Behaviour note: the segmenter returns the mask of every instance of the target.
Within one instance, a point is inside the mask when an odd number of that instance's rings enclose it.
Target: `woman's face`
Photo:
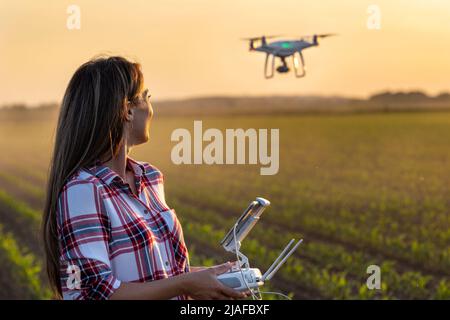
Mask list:
[[[153,109],[149,100],[150,96],[148,89],[144,89],[140,94],[136,100],[130,105],[133,116],[128,126],[128,145],[136,145],[144,143],[148,141],[149,137],[150,122],[153,116]]]

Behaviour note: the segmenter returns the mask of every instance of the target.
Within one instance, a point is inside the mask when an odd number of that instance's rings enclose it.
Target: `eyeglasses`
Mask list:
[[[147,89],[145,90],[144,90],[140,98],[143,100],[141,101],[147,101],[151,96],[152,95],[148,93],[149,90]],[[135,104],[139,102],[140,102],[139,97],[136,97],[132,99],[127,101],[127,103],[131,104]]]

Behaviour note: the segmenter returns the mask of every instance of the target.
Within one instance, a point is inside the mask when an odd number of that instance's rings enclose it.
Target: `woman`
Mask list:
[[[189,267],[189,258],[181,227],[175,213],[165,202],[162,173],[149,163],[137,161],[128,156],[131,147],[148,141],[150,124],[153,113],[147,89],[143,87],[143,77],[139,64],[130,62],[121,57],[101,57],[83,64],[74,74],[68,85],[62,103],[58,121],[54,150],[50,168],[43,222],[43,232],[45,247],[47,271],[51,285],[58,297],[69,299],[235,299],[247,296],[221,284],[215,276],[232,268],[230,263],[209,268]]]

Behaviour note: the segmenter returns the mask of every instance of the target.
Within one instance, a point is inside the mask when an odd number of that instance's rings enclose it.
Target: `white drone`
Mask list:
[[[235,253],[237,258],[238,264],[228,272],[218,275],[218,280],[227,286],[239,291],[244,291],[249,290],[252,294],[253,299],[261,299],[259,287],[264,285],[265,281],[270,280],[279,269],[298,247],[303,240],[301,239],[291,248],[292,244],[296,241],[292,239],[274,262],[264,274],[257,268],[250,268],[249,261],[247,257],[239,251],[242,242],[257,222],[263,211],[270,205],[269,201],[261,197],[257,197],[244,212],[232,228],[220,243],[226,251]],[[274,294],[280,294],[278,293],[269,292]],[[256,296],[255,291],[259,294]]]
[[[305,49],[319,45],[319,39],[326,38],[337,34],[315,34],[311,36],[305,36],[298,39],[288,40],[281,40],[268,43],[266,39],[274,38],[280,36],[266,36],[246,38],[242,39],[243,40],[249,41],[249,51],[257,51],[266,53],[264,72],[265,78],[269,79],[274,76],[275,70],[280,73],[286,73],[290,71],[286,59],[292,55],[292,59],[296,78],[303,78],[306,74],[306,67],[302,52]],[[275,58],[279,58],[282,64],[275,69]],[[270,56],[272,59],[270,73],[268,68],[270,63],[269,62]],[[258,41],[261,45],[254,45]]]

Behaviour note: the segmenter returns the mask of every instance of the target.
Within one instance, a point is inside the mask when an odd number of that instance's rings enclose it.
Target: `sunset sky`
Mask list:
[[[210,95],[237,95],[306,94],[345,95],[363,97],[381,90],[399,90],[422,89],[431,95],[450,90],[450,0],[277,0],[134,0],[122,1],[0,0],[0,105],[19,102],[30,104],[60,101],[68,81],[77,67],[90,58],[100,53],[121,54],[142,63],[146,82],[155,100]],[[263,78],[264,53],[248,52],[248,44],[239,38],[267,34],[284,34],[287,39],[309,34],[336,32],[338,37],[324,39],[318,47],[307,49],[304,53],[308,70],[307,78],[296,79],[292,73],[278,74],[271,81]],[[66,27],[67,7],[73,3],[81,8],[81,30],[70,30]],[[373,3],[381,8],[381,30],[371,30],[367,28],[368,8]]]

